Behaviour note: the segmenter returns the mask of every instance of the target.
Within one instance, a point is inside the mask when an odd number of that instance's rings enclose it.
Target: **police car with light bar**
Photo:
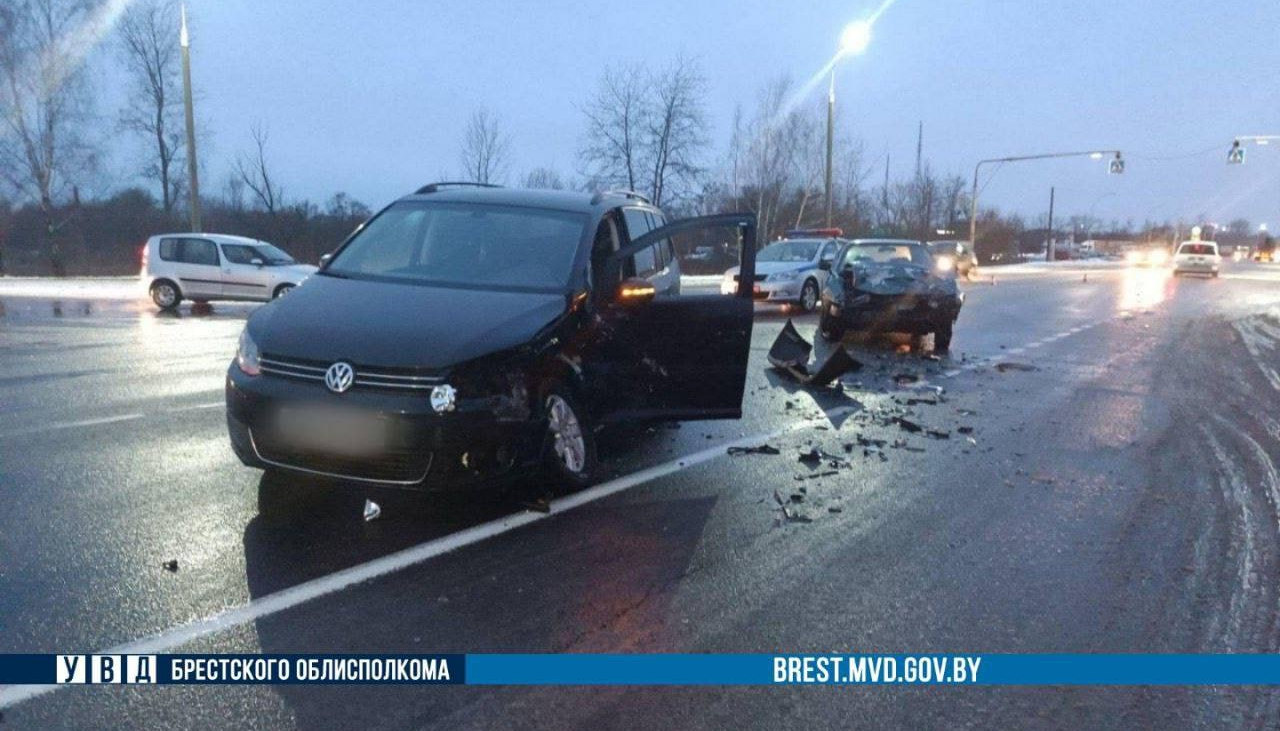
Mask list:
[[[819,301],[822,287],[830,271],[820,267],[821,262],[831,263],[844,241],[841,228],[828,229],[800,229],[788,231],[786,237],[766,246],[757,253],[755,281],[753,285],[754,298],[759,301],[798,305],[805,312],[814,312]],[[721,285],[722,295],[737,291],[739,269],[735,267],[725,271]]]

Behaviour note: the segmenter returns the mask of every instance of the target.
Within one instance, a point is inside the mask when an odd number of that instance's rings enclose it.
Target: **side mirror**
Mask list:
[[[250,262],[251,264],[260,268],[264,266],[265,262],[260,258],[254,257]]]
[[[646,280],[638,278],[631,278],[623,281],[619,287],[616,300],[620,304],[627,306],[642,304],[650,301],[656,296],[656,290],[653,284]]]
[[[833,268],[833,260],[819,260],[818,267],[820,270],[829,271]]]
[[[320,256],[319,263],[320,267],[323,267],[328,264],[332,257],[332,253],[327,253]]]
[[[846,266],[840,270],[839,275],[842,281],[849,284],[853,282],[855,277],[855,273],[852,266]]]

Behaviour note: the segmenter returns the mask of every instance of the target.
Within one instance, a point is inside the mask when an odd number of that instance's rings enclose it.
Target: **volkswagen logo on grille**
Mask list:
[[[353,383],[354,377],[354,371],[351,365],[345,362],[335,362],[326,371],[324,379],[326,385],[333,393],[342,393],[348,390]]]

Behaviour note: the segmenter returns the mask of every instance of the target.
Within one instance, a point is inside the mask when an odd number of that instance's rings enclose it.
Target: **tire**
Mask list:
[[[591,426],[575,398],[564,387],[556,386],[547,391],[542,400],[547,422],[544,451],[546,466],[553,476],[569,487],[576,489],[585,488],[593,483],[598,473],[597,449],[595,436]]]
[[[166,279],[161,279],[152,283],[150,290],[150,295],[154,303],[162,310],[169,310],[176,309],[182,300],[181,289],[173,282]]]
[[[273,293],[273,299],[277,299],[283,296],[293,289],[297,285],[286,283],[278,286]]]
[[[809,313],[813,312],[820,303],[820,297],[819,288],[816,280],[810,278],[806,280],[802,286],[800,297],[797,304],[802,312]]]
[[[954,321],[941,325],[934,333],[934,351],[949,351],[953,335]]]
[[[845,331],[845,327],[834,317],[829,314],[829,307],[824,303],[821,310],[819,318],[819,334],[824,340],[831,341],[838,341],[843,338]]]

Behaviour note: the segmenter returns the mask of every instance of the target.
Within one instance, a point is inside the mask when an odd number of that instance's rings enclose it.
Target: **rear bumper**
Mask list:
[[[1217,264],[1212,263],[1186,262],[1179,262],[1174,264],[1173,270],[1177,273],[1199,273],[1208,274],[1217,273],[1221,267]]]
[[[327,478],[416,489],[450,489],[477,486],[508,475],[540,457],[544,427],[540,420],[512,421],[499,419],[490,411],[459,404],[458,412],[436,414],[423,396],[355,390],[336,397],[319,384],[266,375],[249,377],[232,364],[226,378],[226,418],[231,447],[244,464],[257,468],[275,468]],[[280,407],[305,405],[333,407],[337,404],[385,423],[386,443],[377,453],[357,457],[301,447],[275,425]]]

